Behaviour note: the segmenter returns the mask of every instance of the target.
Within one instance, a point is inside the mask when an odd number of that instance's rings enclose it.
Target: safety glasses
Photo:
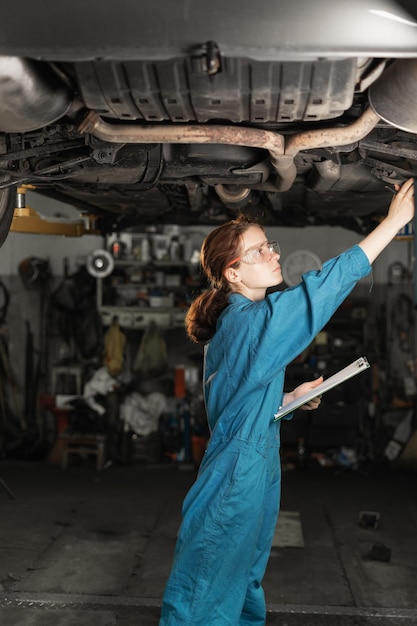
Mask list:
[[[271,260],[272,256],[275,254],[280,254],[280,249],[279,244],[275,241],[266,241],[246,250],[243,254],[235,258],[227,264],[227,268],[239,261],[249,264],[265,263]]]

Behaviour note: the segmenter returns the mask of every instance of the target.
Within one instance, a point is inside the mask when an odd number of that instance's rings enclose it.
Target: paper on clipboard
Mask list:
[[[276,421],[288,414],[294,411],[314,398],[321,395],[345,381],[349,379],[370,367],[370,365],[366,357],[364,356],[359,358],[346,367],[341,370],[324,381],[319,385],[302,396],[280,408],[274,416],[274,421]]]

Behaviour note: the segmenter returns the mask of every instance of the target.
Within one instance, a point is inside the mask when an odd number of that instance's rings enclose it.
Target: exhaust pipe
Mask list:
[[[286,139],[281,134],[266,130],[245,127],[221,125],[217,126],[176,124],[172,125],[144,125],[140,126],[124,125],[113,125],[103,121],[95,112],[90,111],[78,128],[81,134],[89,133],[104,141],[114,143],[197,143],[238,145],[268,150],[270,154],[271,163],[275,170],[274,183],[275,191],[283,192],[289,190],[294,183],[297,173],[294,157],[302,150],[339,145],[347,145],[357,141],[367,135],[379,121],[379,117],[369,108],[363,115],[350,126],[330,129],[309,131],[290,136]]]

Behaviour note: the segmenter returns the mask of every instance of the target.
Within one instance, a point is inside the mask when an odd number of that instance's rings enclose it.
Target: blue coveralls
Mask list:
[[[282,402],[285,368],[309,345],[354,287],[357,281],[369,273],[371,265],[359,245],[354,247],[325,263],[321,271],[306,273],[300,285],[270,295],[261,301],[251,301],[239,294],[231,294],[229,305],[220,316],[215,334],[208,346],[206,354],[204,387],[211,438],[196,481],[185,498],[183,506],[183,520],[178,537],[172,569],[163,598],[160,626],[264,626],[266,617],[266,605],[261,583],[267,565],[279,510],[281,474],[279,458],[280,422],[274,422],[274,415]]]

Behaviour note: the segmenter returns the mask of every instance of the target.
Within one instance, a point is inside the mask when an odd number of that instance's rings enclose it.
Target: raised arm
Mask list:
[[[400,229],[413,219],[414,213],[414,179],[410,178],[401,186],[395,185],[397,192],[391,202],[387,216],[374,230],[359,243],[359,245],[372,263],[376,258],[391,241],[396,235]]]

